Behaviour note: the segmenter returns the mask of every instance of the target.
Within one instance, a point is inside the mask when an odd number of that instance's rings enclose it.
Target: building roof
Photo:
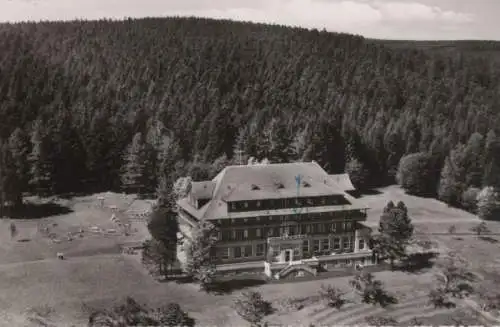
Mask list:
[[[216,184],[214,182],[210,181],[203,181],[199,182],[192,182],[191,188],[191,192],[194,197],[198,199],[211,199]]]
[[[338,194],[342,195],[352,204],[353,208],[362,207],[357,200],[344,191],[355,190],[347,174],[329,175],[315,162],[290,163],[257,165],[249,165],[229,166],[224,169],[211,181],[192,182],[192,195],[196,198],[213,199],[199,209],[193,208],[185,198],[178,201],[179,205],[198,219],[216,219],[229,218],[227,207],[227,202],[236,201],[287,198],[301,196],[307,197]],[[344,205],[345,209],[350,206]]]

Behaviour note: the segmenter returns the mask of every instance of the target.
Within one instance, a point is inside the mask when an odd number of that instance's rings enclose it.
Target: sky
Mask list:
[[[344,32],[362,35],[370,38],[427,40],[482,39],[500,40],[500,0],[0,0],[0,22],[85,19],[137,17],[166,16],[195,16],[281,24],[285,25],[324,29],[334,32]]]

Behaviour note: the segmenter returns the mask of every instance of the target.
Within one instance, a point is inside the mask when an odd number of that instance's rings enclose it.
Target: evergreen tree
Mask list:
[[[17,190],[15,198],[15,204],[18,205],[22,204],[22,193],[28,191],[29,173],[29,165],[28,161],[29,149],[29,138],[20,128],[16,128],[9,138],[8,143],[13,165],[14,171],[17,181],[17,187],[16,188]]]
[[[22,202],[22,193],[20,181],[22,176],[17,175],[17,173],[14,159],[13,159],[9,144],[6,142],[0,141],[0,170],[1,168],[0,177],[0,187],[1,193],[0,201],[2,201],[2,206],[8,204],[10,209],[14,206],[19,206]],[[3,211],[0,213],[3,214]]]
[[[196,281],[200,283],[200,287],[205,290],[208,290],[214,279],[216,271],[216,266],[214,262],[214,246],[217,241],[217,229],[213,224],[207,221],[201,221],[199,225],[193,229],[191,237],[187,244],[186,255],[186,262],[185,269],[187,274],[193,277]]]
[[[125,191],[132,192],[141,193],[145,191],[149,185],[148,183],[146,150],[143,138],[141,133],[136,133],[131,143],[128,147],[124,159],[124,163],[122,177],[122,186]]]
[[[482,134],[476,132],[471,135],[464,149],[465,165],[466,169],[466,173],[465,182],[468,187],[481,187],[484,170],[484,146],[485,140]]]
[[[355,188],[361,190],[366,188],[368,180],[369,172],[364,166],[362,162],[355,158],[348,160],[345,169],[349,176]]]
[[[458,145],[455,149],[451,151],[450,155],[446,157],[444,166],[441,172],[441,177],[438,190],[438,195],[439,199],[451,205],[456,206],[460,204],[461,196],[466,188],[466,159],[463,145]]]
[[[224,154],[213,162],[210,168],[209,179],[213,178],[225,168],[230,164],[230,161],[225,154]]]
[[[307,126],[303,129],[298,131],[294,137],[291,144],[291,160],[301,162],[306,161],[305,155],[308,147],[309,141],[309,126]]]
[[[408,211],[404,203],[400,201],[395,208],[393,203],[390,201],[384,210],[379,223],[379,231],[380,235],[375,239],[375,252],[383,257],[389,258],[391,266],[393,269],[395,260],[403,258],[406,254],[406,249],[413,234],[414,228],[408,213]]]
[[[33,192],[39,196],[46,196],[52,194],[53,188],[53,165],[50,156],[50,141],[42,126],[44,124],[39,120],[35,122],[31,135],[31,151],[29,155],[30,169],[30,173],[31,177],[29,183]]]
[[[496,188],[496,189],[500,189],[500,139],[494,131],[490,131],[487,135],[484,154],[485,158],[485,169],[483,179],[483,186],[492,186]]]

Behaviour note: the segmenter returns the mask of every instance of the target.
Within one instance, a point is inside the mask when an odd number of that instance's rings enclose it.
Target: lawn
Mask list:
[[[67,200],[58,200],[60,205],[68,208],[72,211],[42,219],[14,220],[20,233],[12,240],[8,227],[10,220],[0,221],[0,311],[4,315],[0,319],[0,326],[29,325],[26,320],[32,314],[29,310],[45,311],[46,319],[59,326],[80,325],[85,322],[86,314],[84,308],[90,306],[107,307],[129,295],[152,306],[159,306],[171,301],[177,302],[204,326],[242,326],[247,324],[237,316],[231,305],[240,290],[218,295],[200,292],[197,286],[192,284],[164,283],[157,282],[147,274],[137,257],[118,253],[120,243],[143,239],[148,236],[143,223],[133,223],[133,230],[138,229],[130,235],[94,233],[90,231],[90,227],[97,226],[103,229],[117,228],[110,218],[110,206],[116,206],[124,212],[133,205],[141,210],[149,205],[131,197],[107,193],[104,208],[99,207],[97,196],[77,197]],[[424,323],[451,325],[453,316],[467,313],[465,308],[450,310],[437,310],[427,305],[426,294],[434,280],[433,268],[416,274],[386,271],[375,274],[398,299],[398,303],[386,309],[363,304],[355,301],[338,310],[327,308],[321,303],[312,301],[300,309],[283,305],[286,299],[312,299],[317,295],[321,284],[333,284],[349,292],[347,277],[302,282],[270,284],[248,287],[259,291],[279,310],[266,318],[271,324],[282,325],[347,325],[362,324],[366,316],[379,314],[390,315],[403,324],[409,325],[412,318],[419,316]],[[460,253],[467,258],[477,272],[484,272],[484,267],[498,271],[498,259],[490,255],[497,252],[498,245],[490,241],[479,240],[475,235],[447,235],[448,226],[455,225],[458,233],[467,231],[480,221],[472,214],[450,208],[436,200],[419,198],[407,195],[397,187],[392,186],[381,190],[380,194],[367,195],[361,198],[370,208],[367,224],[375,228],[383,208],[389,200],[396,202],[401,200],[406,203],[420,237],[427,237],[435,241],[441,253],[452,250]],[[41,222],[61,239],[61,243],[54,243],[39,231]],[[84,228],[83,237],[76,237],[71,241],[63,240],[68,231],[77,231]],[[60,251],[64,252],[68,260],[57,260],[54,255]],[[489,228],[496,233],[499,229],[498,223],[488,223]],[[472,319],[479,324],[486,325],[485,321]],[[29,242],[16,242],[25,237]]]

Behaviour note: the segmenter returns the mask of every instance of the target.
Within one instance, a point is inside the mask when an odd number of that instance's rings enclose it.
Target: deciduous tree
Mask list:
[[[397,303],[397,299],[393,296],[389,294],[384,290],[382,282],[374,278],[373,274],[365,271],[359,271],[349,282],[350,286],[361,296],[363,303],[378,305],[382,307],[387,307],[388,305]]]
[[[326,286],[321,284],[321,288],[319,292],[321,297],[325,302],[327,306],[332,307],[339,309],[343,306],[346,302],[344,298],[345,292],[331,285]]]
[[[144,243],[144,248],[142,254],[142,261],[152,272],[163,276],[167,276],[171,267],[177,261],[177,234],[179,230],[176,211],[175,213],[171,207],[155,207],[151,214],[148,223],[148,229],[152,237],[152,239]]]
[[[214,246],[217,241],[217,229],[213,223],[206,221],[201,221],[197,227],[193,228],[191,238],[187,243],[186,254],[186,260],[185,271],[199,283],[201,288],[207,291],[214,279],[216,271],[216,266],[214,260]]]
[[[496,189],[492,186],[490,186],[482,189],[479,193],[477,197],[477,213],[479,217],[485,220],[494,220],[498,218],[500,214],[500,191]]]
[[[396,176],[397,181],[408,193],[418,195],[431,195],[435,193],[437,178],[437,173],[440,170],[436,168],[436,161],[432,154],[420,152],[407,155],[401,158]]]

